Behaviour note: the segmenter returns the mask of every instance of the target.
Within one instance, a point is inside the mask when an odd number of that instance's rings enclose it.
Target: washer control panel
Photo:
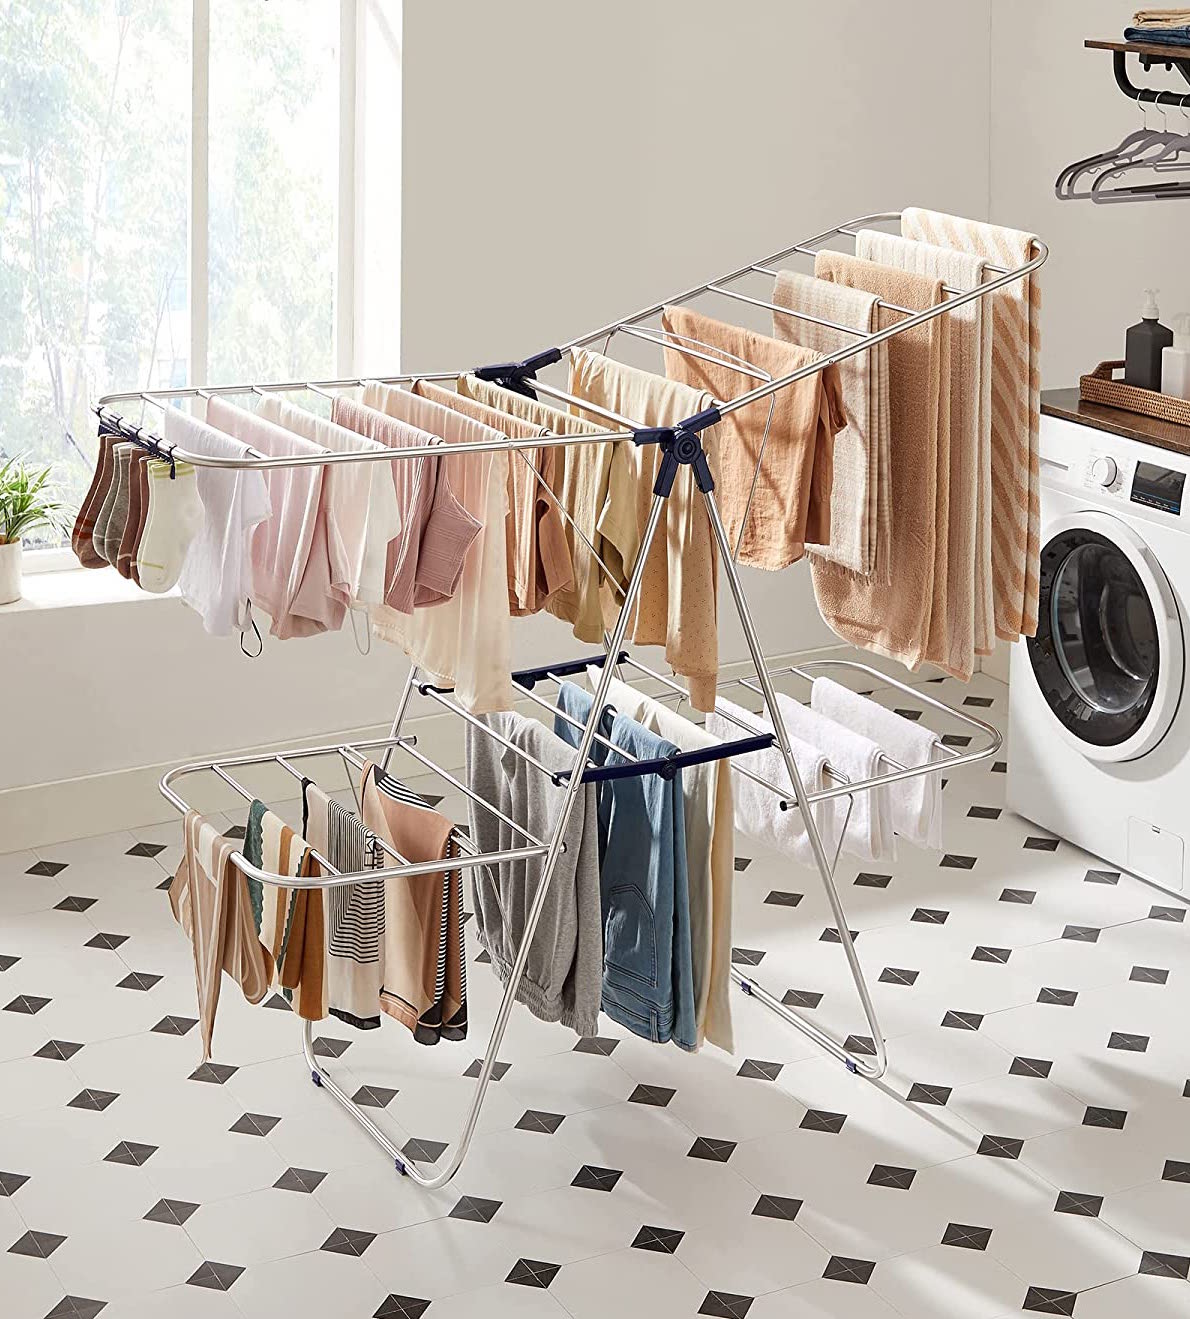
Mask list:
[[[1114,503],[1138,505],[1174,516],[1181,516],[1184,503],[1190,508],[1190,498],[1186,494],[1186,473],[1170,466],[1091,448],[1080,459],[1071,475],[1079,486]]]
[[[1136,461],[1091,448],[1080,457],[1076,471],[1071,474],[1079,485],[1088,490],[1116,501],[1128,501]]]

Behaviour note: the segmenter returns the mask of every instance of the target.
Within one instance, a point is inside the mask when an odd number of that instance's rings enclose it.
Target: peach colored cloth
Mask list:
[[[889,585],[860,577],[837,564],[811,561],[815,592],[824,621],[843,639],[916,668],[926,658],[931,638],[931,618],[945,606],[945,580],[937,581],[939,436],[944,419],[948,427],[948,407],[943,407],[945,317],[939,317],[889,339],[889,357],[892,486],[891,579]],[[815,263],[815,276],[866,290],[899,305],[921,310],[942,297],[942,281],[890,268],[835,251],[819,251]],[[882,326],[901,322],[900,313],[882,311]]]
[[[802,557],[807,543],[830,544],[834,435],[846,424],[838,367],[831,366],[723,418],[718,441],[717,498],[732,546],[739,544],[739,563],[772,571],[783,569]],[[671,306],[663,311],[662,326],[685,339],[693,339],[749,363],[775,380],[821,359],[821,354],[775,338],[722,322],[685,307]],[[746,392],[760,383],[725,364],[713,364],[669,346],[664,350],[667,375],[725,401]]]
[[[700,710],[713,710],[718,669],[717,590],[717,551],[705,503],[695,486],[688,466],[677,474],[660,526],[646,561],[640,595],[629,635],[639,644],[665,645],[666,659],[676,673],[687,678],[693,705]],[[634,421],[640,427],[671,426],[709,407],[713,401],[708,392],[632,367],[587,350],[575,349],[571,357],[569,393]],[[652,490],[662,456],[659,445],[629,446],[623,470],[612,469],[602,535],[618,548],[626,572],[633,568],[653,500]],[[719,453],[718,426],[703,431],[703,441],[713,473],[718,471]]]
[[[616,581],[622,585],[622,564],[612,564],[613,548],[605,542],[600,526],[608,511],[608,494],[612,469],[626,464],[625,442],[585,444],[558,450],[550,483],[554,495],[570,520],[564,524],[574,583],[552,594],[545,603],[546,611],[571,624],[574,636],[586,642],[600,642],[603,636],[604,609],[612,610],[615,589],[605,583],[596,553],[617,570]],[[555,435],[582,435],[604,430],[606,426],[466,375],[457,382],[460,393]]]
[[[992,371],[991,532],[994,609],[997,635],[1006,640],[1035,635],[1037,624],[1040,543],[1039,499],[1040,351],[1041,291],[1037,272],[987,296],[992,300]],[[968,252],[1009,270],[1025,264],[1034,256],[1034,234],[917,208],[907,208],[902,215],[902,232],[905,236]]]

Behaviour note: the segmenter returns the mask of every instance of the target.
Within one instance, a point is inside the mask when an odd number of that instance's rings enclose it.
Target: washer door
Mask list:
[[[1167,732],[1180,701],[1184,666],[1183,639],[1174,595],[1158,563],[1130,527],[1107,514],[1087,510],[1055,522],[1041,552],[1038,632],[1026,642],[1034,675],[1063,735],[1090,759],[1113,761],[1135,759],[1153,748]]]

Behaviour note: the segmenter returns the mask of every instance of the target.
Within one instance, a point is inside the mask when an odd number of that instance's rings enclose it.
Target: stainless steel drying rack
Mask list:
[[[830,665],[842,665],[901,689],[984,734],[987,744],[922,766],[896,766],[866,780],[809,792],[797,769],[773,683],[738,574],[735,554],[721,519],[699,433],[730,414],[853,355],[1030,275],[1048,259],[1046,245],[1035,239],[1033,259],[1013,271],[987,266],[993,277],[970,290],[946,289],[944,301],[919,312],[884,304],[905,319],[870,334],[835,325],[856,340],[788,375],[763,383],[673,427],[612,429],[596,433],[451,445],[450,453],[512,451],[619,441],[659,444],[665,453],[646,524],[615,625],[594,662],[601,668],[589,719],[580,736],[571,772],[551,777],[564,796],[550,839],[537,839],[503,815],[526,844],[498,853],[480,853],[460,834],[460,856],[450,864],[461,868],[538,858],[543,868],[527,917],[525,933],[508,977],[460,1136],[441,1168],[424,1167],[407,1155],[337,1083],[314,1054],[312,1023],[305,1022],[303,1045],[314,1083],[327,1089],[393,1160],[397,1170],[430,1189],[453,1178],[468,1150],[502,1042],[580,785],[607,776],[590,758],[614,669],[628,663],[681,698],[689,698],[685,688],[633,659],[624,649],[628,626],[673,479],[685,464],[704,501],[710,526],[750,653],[755,675],[744,684],[761,696],[771,733],[719,745],[713,759],[775,745],[784,764],[788,784],[764,783],[778,798],[779,809],[799,809],[869,1031],[870,1048],[860,1052],[847,1045],[733,967],[732,975],[747,994],[756,998],[854,1072],[875,1080],[887,1069],[887,1049],[834,879],[835,859],[828,857],[812,808],[816,803],[955,768],[994,755],[1002,741],[995,728],[855,660],[816,660],[784,671],[802,675]],[[801,313],[724,287],[754,273],[771,275],[773,265],[798,253],[810,255],[835,237],[856,235],[860,227],[899,221],[899,211],[867,216],[835,227],[532,358],[480,371],[510,388],[539,393],[619,425],[625,421],[538,378],[539,371],[561,360],[567,351],[635,328],[669,306],[713,293],[795,317]],[[377,377],[332,380],[277,382],[110,394],[94,407],[103,426],[173,460],[221,468],[254,469],[416,458],[442,453],[438,446],[272,457],[251,450],[244,459],[211,457],[172,446],[117,413],[111,405],[223,394],[346,389],[377,381]],[[409,671],[388,738],[299,748],[269,755],[212,760],[181,766],[162,777],[161,792],[182,813],[190,808],[174,785],[183,777],[208,770],[249,800],[253,796],[229,771],[240,766],[274,762],[300,779],[292,760],[318,755],[338,755],[355,768],[365,765],[364,749],[380,749],[385,769],[394,749],[404,750],[484,809],[496,810],[422,752],[402,729],[413,693],[427,696],[491,734],[489,727],[455,702],[449,689],[426,680],[415,665]],[[301,880],[256,869],[237,851],[231,860],[246,875],[279,886],[331,888],[366,880],[442,872],[442,862],[410,864],[389,848],[395,866],[343,874],[319,857],[325,875]],[[531,699],[535,681],[575,671],[571,662],[513,675],[515,691]],[[458,371],[386,377],[380,383],[405,385],[420,379],[454,380]],[[625,766],[621,772],[665,772],[661,766]]]

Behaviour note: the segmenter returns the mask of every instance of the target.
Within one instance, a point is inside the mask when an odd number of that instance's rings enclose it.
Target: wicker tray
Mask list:
[[[1102,361],[1092,373],[1081,377],[1079,389],[1081,399],[1103,405],[1190,427],[1190,401],[1126,384],[1114,378],[1114,372],[1124,367],[1124,361]]]

